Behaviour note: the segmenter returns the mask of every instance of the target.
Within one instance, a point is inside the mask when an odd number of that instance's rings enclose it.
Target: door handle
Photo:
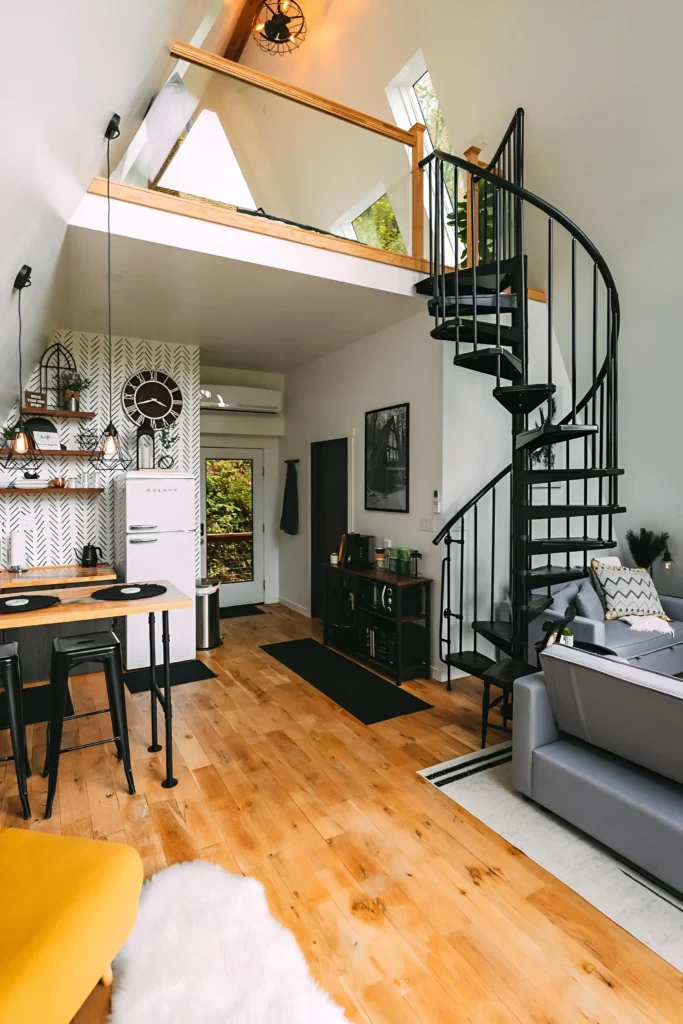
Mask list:
[[[132,524],[130,527],[130,531],[137,530],[144,530],[146,531],[158,529],[157,525],[136,525]]]
[[[156,543],[158,538],[154,537],[148,538],[131,538],[129,541],[130,544],[137,544]]]

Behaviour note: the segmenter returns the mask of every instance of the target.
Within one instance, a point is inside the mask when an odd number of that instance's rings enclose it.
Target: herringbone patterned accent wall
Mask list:
[[[0,494],[0,566],[7,566],[9,533],[22,521],[28,538],[29,565],[61,565],[76,561],[75,551],[87,542],[100,545],[108,561],[113,562],[114,472],[100,472],[100,482],[105,488],[104,493],[79,495],[59,492],[42,494]],[[134,453],[135,425],[124,416],[120,400],[123,384],[135,371],[155,369],[169,373],[183,393],[183,409],[176,425],[178,441],[174,451],[176,470],[193,472],[196,482],[196,522],[199,523],[200,484],[200,409],[199,404],[200,364],[198,347],[121,337],[113,339],[113,410],[115,423],[124,444]],[[76,436],[81,425],[102,431],[108,422],[109,400],[106,337],[58,329],[51,342],[59,341],[71,351],[79,370],[93,382],[82,400],[82,408],[98,413],[95,421],[54,419],[61,441],[70,449],[77,449]],[[87,458],[66,458],[57,454],[46,459],[39,476],[76,476],[93,468]],[[25,387],[38,389],[40,384],[37,366]],[[196,573],[201,573],[199,534],[197,530]],[[16,421],[16,406],[7,421]],[[17,459],[15,475],[20,475],[21,465]]]

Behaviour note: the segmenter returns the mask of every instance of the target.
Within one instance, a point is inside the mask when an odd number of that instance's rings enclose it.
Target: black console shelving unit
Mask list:
[[[368,663],[377,671],[390,677],[397,685],[414,678],[431,678],[431,578],[404,576],[374,568],[353,569],[343,565],[326,564],[323,621],[323,643]]]

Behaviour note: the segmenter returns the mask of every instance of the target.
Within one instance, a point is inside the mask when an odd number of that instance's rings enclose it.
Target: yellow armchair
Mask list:
[[[0,877],[2,884],[0,943],[0,1024],[69,1024],[100,978],[107,977],[109,966],[123,945],[135,922],[143,878],[141,859],[132,847],[102,841],[65,837],[11,828],[0,831]]]

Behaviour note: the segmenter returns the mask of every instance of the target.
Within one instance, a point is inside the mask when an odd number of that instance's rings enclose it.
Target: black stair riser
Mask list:
[[[614,549],[617,545],[617,541],[607,541],[594,538],[557,538],[527,539],[527,551],[528,555],[539,554],[550,554],[557,553]]]
[[[458,315],[466,317],[474,316],[475,312],[472,296],[460,296],[457,304],[454,296],[447,296],[443,302],[441,298],[436,299],[432,298],[428,303],[428,309],[431,316],[441,316],[454,317]],[[498,308],[501,314],[515,310],[517,306],[517,294],[508,293],[501,295],[498,303],[496,295],[477,294],[476,311],[477,315],[495,315]]]
[[[620,514],[626,511],[625,506],[607,505],[558,505],[529,505],[524,508],[524,516],[530,520],[546,520],[550,518],[571,518],[595,516],[603,516]]]
[[[502,379],[518,382],[522,375],[521,361],[506,350],[498,351],[494,348],[486,347],[480,347],[455,356],[453,360],[454,365],[496,377],[498,370],[498,360],[500,360],[500,375]]]
[[[537,428],[521,432],[515,439],[515,445],[518,451],[522,449],[530,452],[542,448],[596,434],[598,430],[597,425],[591,424],[586,425],[570,424],[554,424],[549,427]]]
[[[598,479],[611,476],[619,476],[624,474],[624,470],[615,468],[596,469],[570,469],[548,470],[531,470],[522,474],[522,478],[525,484],[540,484],[589,479]]]

